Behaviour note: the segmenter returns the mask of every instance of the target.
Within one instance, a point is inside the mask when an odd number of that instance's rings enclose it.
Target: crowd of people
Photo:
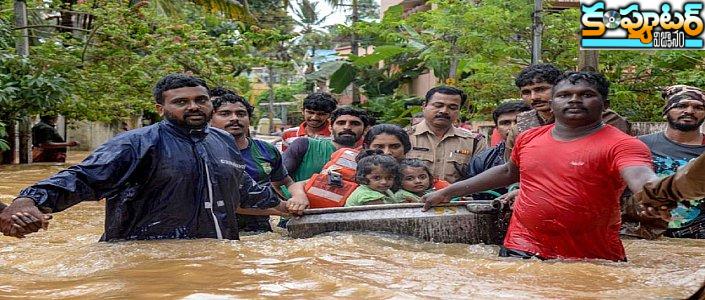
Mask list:
[[[332,95],[321,92],[310,93],[303,101],[303,123],[282,133],[283,153],[269,143],[251,137],[248,130],[254,109],[245,98],[224,87],[209,88],[203,80],[186,74],[171,74],[161,79],[154,88],[155,107],[164,120],[156,124],[122,133],[99,147],[82,162],[27,188],[8,206],[0,205],[0,232],[20,238],[46,227],[52,214],[84,201],[106,200],[105,241],[144,239],[187,238],[238,239],[240,231],[255,232],[271,231],[269,215],[289,216],[302,214],[314,192],[309,181],[325,178],[332,188],[317,195],[346,206],[408,202],[425,202],[424,209],[468,195],[476,199],[497,199],[513,209],[500,256],[549,259],[590,259],[627,260],[619,233],[650,239],[663,235],[680,238],[705,238],[705,173],[705,136],[699,129],[705,119],[705,92],[695,87],[678,85],[663,89],[664,115],[669,124],[666,131],[633,138],[628,121],[609,109],[609,82],[598,72],[563,72],[548,63],[525,67],[515,81],[521,100],[508,99],[499,104],[491,116],[501,141],[491,148],[483,135],[455,125],[468,97],[461,89],[445,86],[430,88],[422,103],[422,119],[406,128],[391,124],[379,124],[363,109],[338,105]],[[331,169],[332,157],[348,149],[355,155],[342,165]]]

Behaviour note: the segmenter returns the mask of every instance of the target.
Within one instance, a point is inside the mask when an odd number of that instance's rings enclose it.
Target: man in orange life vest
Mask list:
[[[373,121],[365,111],[350,107],[341,107],[333,111],[330,120],[330,126],[333,136],[333,140],[310,138],[302,138],[295,140],[283,154],[283,163],[290,175],[294,181],[301,181],[309,179],[312,175],[321,171],[323,167],[330,159],[331,154],[342,147],[354,148],[360,145],[363,136]]]

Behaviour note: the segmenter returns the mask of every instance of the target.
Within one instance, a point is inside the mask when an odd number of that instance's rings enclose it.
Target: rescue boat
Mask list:
[[[427,211],[422,211],[423,203],[409,203],[308,209],[302,216],[289,220],[287,227],[290,238],[309,238],[323,233],[352,231],[357,232],[379,232],[414,237],[427,241],[443,243],[490,244],[501,244],[505,234],[508,221],[507,214],[495,201],[459,201],[436,206]]]

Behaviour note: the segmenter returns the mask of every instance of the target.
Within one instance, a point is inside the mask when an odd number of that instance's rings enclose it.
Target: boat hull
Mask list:
[[[427,211],[421,211],[422,204],[414,203],[337,208],[315,209],[307,210],[302,217],[291,219],[287,226],[291,238],[308,238],[322,233],[346,231],[358,231],[381,232],[414,237],[427,241],[444,243],[489,244],[501,244],[506,230],[505,223],[498,209],[494,208],[489,204],[482,204],[467,202],[457,202],[434,207]]]

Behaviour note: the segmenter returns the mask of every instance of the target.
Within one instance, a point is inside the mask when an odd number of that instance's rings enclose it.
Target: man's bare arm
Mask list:
[[[620,171],[620,175],[627,184],[628,187],[635,195],[643,192],[645,186],[649,184],[653,184],[659,181],[659,178],[649,166],[633,166],[631,167],[626,167]],[[642,202],[636,201],[637,207],[628,208],[630,210],[634,209],[640,217],[656,219],[661,219],[667,222],[670,218],[670,211],[671,205],[644,206]]]
[[[626,167],[621,170],[620,174],[623,179],[627,184],[628,188],[634,193],[641,191],[646,183],[650,182],[654,182],[659,180],[659,178],[649,166],[632,166],[630,167]]]
[[[676,173],[662,179],[649,181],[643,185],[642,190],[635,192],[634,197],[635,201],[643,206],[648,211],[658,210],[664,207],[668,208],[675,206],[677,201],[682,201],[692,199],[699,199],[705,197],[705,152],[681,168],[676,171]]]
[[[428,209],[432,206],[442,203],[449,202],[451,198],[470,194],[501,187],[507,186],[516,182],[519,180],[519,171],[517,166],[511,160],[505,164],[493,167],[473,177],[453,184],[439,191],[424,195],[422,199],[425,203],[424,210]]]

